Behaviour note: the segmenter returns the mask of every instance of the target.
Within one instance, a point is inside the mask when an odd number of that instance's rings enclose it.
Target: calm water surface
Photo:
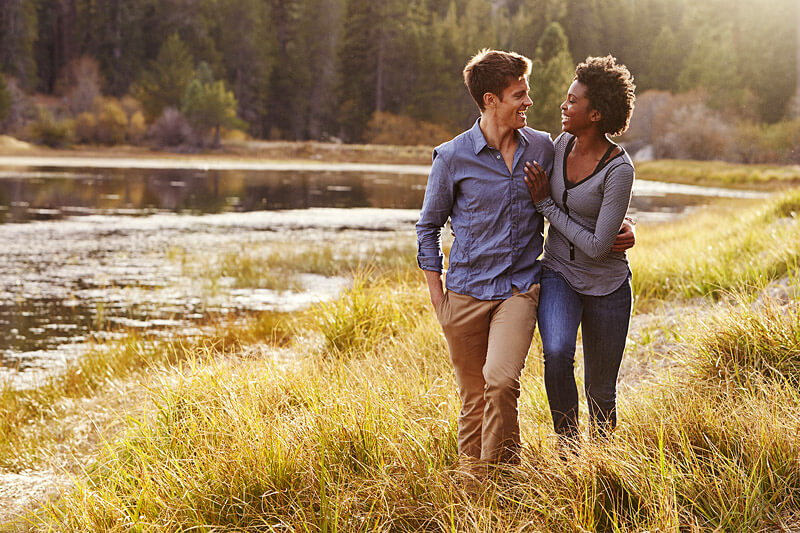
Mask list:
[[[367,250],[395,237],[413,242],[413,227],[424,195],[427,167],[380,165],[319,165],[309,168],[277,164],[240,165],[236,168],[104,168],[65,166],[19,166],[1,157],[0,179],[0,375],[30,377],[51,371],[82,352],[90,341],[133,329],[151,334],[190,335],[208,317],[258,310],[290,310],[336,295],[347,281],[304,275],[302,291],[276,291],[217,287],[211,296],[174,256],[177,249],[184,258],[202,256],[204,251],[234,250],[271,243],[338,243]],[[753,196],[747,193],[643,182],[636,185],[632,209],[642,218],[672,218],[717,196]]]

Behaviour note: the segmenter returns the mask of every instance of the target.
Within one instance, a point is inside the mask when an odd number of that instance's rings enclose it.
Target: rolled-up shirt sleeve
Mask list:
[[[417,258],[418,266],[423,270],[443,272],[443,255],[441,243],[441,231],[452,211],[454,199],[454,177],[449,163],[434,149],[432,166],[428,179],[422,208],[419,220],[416,225],[416,229],[418,240],[418,253]]]

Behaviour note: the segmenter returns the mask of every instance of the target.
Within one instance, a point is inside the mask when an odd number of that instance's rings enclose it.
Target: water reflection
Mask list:
[[[299,171],[192,170],[178,169],[84,169],[77,173],[66,169],[28,170],[21,169],[0,171],[0,217],[7,222],[53,219],[82,214],[113,214],[134,215],[164,211],[196,213],[243,212],[259,210],[304,209],[318,207],[352,208],[356,207],[419,208],[424,193],[425,177],[418,174],[390,174],[375,172]]]
[[[54,220],[0,225],[0,240],[3,252],[0,256],[0,377],[10,372],[47,370],[63,363],[63,357],[76,355],[75,345],[133,330],[146,335],[184,336],[198,333],[198,327],[222,317],[255,311],[290,311],[336,295],[348,280],[305,273],[298,278],[303,291],[239,288],[211,275],[217,285],[209,288],[203,268],[223,254],[285,247],[287,242],[297,249],[315,249],[333,242],[349,251],[360,249],[368,251],[394,238],[413,243],[413,225],[419,210],[312,208],[308,209],[194,214],[161,213],[144,216],[91,215]],[[183,261],[200,265],[199,279]]]
[[[305,275],[303,293],[217,287],[211,298],[169,254],[177,248],[189,254],[240,250],[270,242],[314,245],[325,243],[369,249],[396,235],[413,244],[415,222],[423,199],[426,179],[425,167],[381,167],[342,171],[333,166],[328,169],[224,169],[12,167],[0,168],[0,222],[0,244],[0,368],[19,370],[48,368],[76,350],[79,343],[129,327],[144,332],[186,332],[214,315],[305,306],[315,299],[333,297],[345,281]],[[725,191],[655,185],[639,182],[631,208],[643,217],[675,216],[689,208],[709,202],[708,194],[725,195]]]
[[[92,214],[143,215],[166,211],[199,214],[312,208],[321,207],[350,208],[362,207],[418,209],[423,201],[426,177],[419,168],[411,167],[405,173],[402,166],[396,166],[398,172],[370,171],[311,170],[233,170],[88,168],[79,170],[63,168],[35,169],[25,168],[0,170],[0,221],[11,222],[58,219],[67,216]],[[687,207],[708,202],[708,196],[725,196],[754,197],[757,193],[640,181],[635,188],[632,210],[648,213],[679,213]]]

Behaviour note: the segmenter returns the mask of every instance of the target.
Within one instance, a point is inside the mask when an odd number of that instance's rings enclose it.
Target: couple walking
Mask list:
[[[462,404],[458,422],[458,450],[465,463],[513,463],[519,460],[520,438],[517,403],[520,393],[520,377],[538,319],[543,348],[546,390],[556,433],[562,446],[571,447],[578,443],[578,395],[573,368],[578,326],[582,328],[586,394],[592,432],[608,433],[616,424],[616,383],[632,309],[631,276],[625,253],[635,242],[632,225],[625,220],[635,173],[628,153],[608,139],[625,131],[633,108],[634,86],[630,72],[611,57],[589,58],[579,65],[562,107],[562,133],[553,143],[548,134],[527,127],[525,112],[533,103],[529,96],[530,60],[520,54],[482,49],[463,69],[465,83],[481,114],[471,129],[436,148],[418,224],[418,265],[425,273],[432,303],[447,340]],[[442,283],[443,258],[440,229],[450,217],[455,238],[449,256],[445,293]],[[544,217],[551,223],[544,243]]]

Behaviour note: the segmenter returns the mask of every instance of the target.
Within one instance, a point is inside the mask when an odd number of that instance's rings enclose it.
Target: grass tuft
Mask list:
[[[526,444],[520,465],[497,470],[480,486],[457,474],[456,424],[460,406],[443,336],[434,316],[420,275],[410,278],[405,267],[357,271],[352,289],[303,313],[254,315],[214,327],[205,341],[157,347],[148,354],[140,338],[116,360],[89,363],[49,396],[8,395],[7,421],[19,417],[3,435],[7,442],[19,444],[13,431],[43,414],[60,394],[87,394],[105,388],[114,376],[135,376],[138,365],[162,364],[170,369],[149,376],[146,414],[129,419],[125,433],[107,443],[71,490],[27,518],[31,531],[617,531],[796,531],[800,514],[800,388],[800,313],[792,297],[797,294],[797,222],[789,214],[797,193],[788,193],[766,203],[712,210],[663,228],[641,227],[633,255],[639,305],[657,300],[687,306],[686,298],[708,297],[709,320],[675,319],[676,338],[692,340],[670,355],[670,369],[635,389],[620,388],[619,426],[609,440],[585,441],[576,457],[559,460],[541,380],[541,351],[537,342],[531,349],[520,400],[521,423]],[[295,351],[291,365],[239,354],[261,341]],[[304,337],[320,339],[317,346],[294,342]],[[674,350],[675,341],[665,342],[659,350]]]
[[[800,222],[797,217],[788,217],[784,214],[800,201],[800,188],[780,195],[771,200],[749,203],[724,203],[671,224],[658,226],[642,225],[637,234],[637,244],[629,253],[633,275],[633,288],[640,305],[671,299],[711,296],[717,298],[736,290],[752,292],[796,270],[800,256]]]
[[[768,298],[757,306],[743,302],[734,310],[713,320],[704,326],[699,336],[697,374],[706,379],[720,380],[745,386],[761,379],[783,380],[795,385],[800,381],[800,308],[796,305],[782,306]]]

